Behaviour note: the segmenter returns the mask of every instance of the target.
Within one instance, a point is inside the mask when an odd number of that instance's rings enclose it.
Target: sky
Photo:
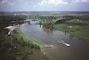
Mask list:
[[[89,11],[89,6],[88,8],[89,4],[89,0],[0,0],[0,11],[6,11],[10,12],[19,11]]]

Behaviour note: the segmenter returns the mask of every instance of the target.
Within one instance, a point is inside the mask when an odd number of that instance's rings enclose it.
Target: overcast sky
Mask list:
[[[89,0],[0,0],[0,11],[11,11],[9,12],[18,11],[89,11]]]

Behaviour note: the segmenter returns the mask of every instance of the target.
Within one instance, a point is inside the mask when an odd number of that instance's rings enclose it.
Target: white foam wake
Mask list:
[[[67,43],[62,40],[60,41],[58,41],[58,42],[63,44],[68,47],[71,45]]]

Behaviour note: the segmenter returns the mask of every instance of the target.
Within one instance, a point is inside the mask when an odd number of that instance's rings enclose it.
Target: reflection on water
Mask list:
[[[50,33],[54,32],[52,31],[54,30],[48,29],[43,26],[43,28],[42,26],[43,31]]]

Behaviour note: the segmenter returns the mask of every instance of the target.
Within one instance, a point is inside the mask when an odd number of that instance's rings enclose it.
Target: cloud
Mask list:
[[[40,5],[55,5],[64,4],[68,4],[68,2],[63,0],[43,0],[39,3],[37,4]]]
[[[0,0],[0,5],[7,5],[11,6],[15,4],[13,3],[8,0]]]
[[[89,0],[71,0],[75,3],[85,3],[89,2]]]
[[[8,3],[8,0],[0,0],[0,4],[4,4]]]

